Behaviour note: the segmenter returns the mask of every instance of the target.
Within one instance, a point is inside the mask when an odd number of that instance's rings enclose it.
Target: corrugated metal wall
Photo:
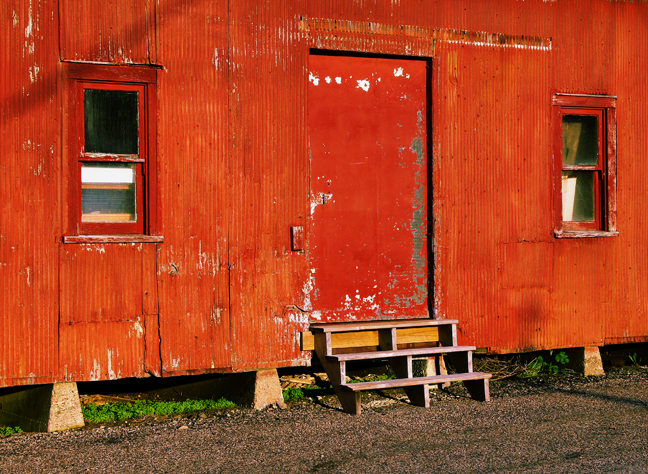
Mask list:
[[[605,271],[612,283],[609,298],[610,302],[604,314],[606,343],[646,341],[648,333],[648,307],[644,297],[648,292],[648,238],[648,221],[646,217],[646,201],[644,197],[648,191],[643,164],[643,157],[648,149],[648,108],[644,102],[648,94],[648,82],[645,71],[648,67],[648,14],[645,3],[614,3],[614,25],[609,28],[610,38],[608,42],[616,44],[611,56],[611,63],[605,68],[609,71],[610,92],[618,96],[617,105],[618,193],[617,197],[620,235],[617,244],[611,248]]]
[[[162,226],[165,243],[161,245],[158,273],[160,289],[160,330],[163,373],[189,373],[201,369],[227,369],[230,365],[230,315],[228,297],[229,172],[227,155],[228,151],[228,11],[226,2],[168,2],[157,6],[157,58],[164,68],[159,74],[159,98],[158,137],[160,176],[159,188]]]
[[[230,115],[229,142],[231,213],[231,230],[229,238],[231,275],[230,284],[232,363],[238,369],[289,364],[299,358],[298,331],[307,326],[307,315],[303,313],[305,296],[302,291],[305,282],[306,264],[305,254],[291,251],[290,226],[306,225],[308,192],[307,169],[308,161],[306,135],[306,66],[307,50],[298,33],[298,15],[304,11],[299,2],[280,2],[266,0],[253,2],[230,2],[229,44],[230,88],[229,105]]]
[[[308,254],[290,250],[290,226],[308,226],[309,155],[306,113],[309,48],[434,57],[432,129],[435,312],[438,317],[459,318],[462,341],[500,351],[648,340],[648,316],[642,296],[648,291],[648,251],[645,241],[643,158],[648,139],[646,123],[648,6],[643,2],[507,0],[405,1],[272,0],[248,2],[117,0],[110,2],[2,1],[0,51],[0,186],[0,275],[3,294],[0,314],[0,385],[43,382],[244,369],[305,363],[309,355],[298,350],[298,333],[309,325]],[[66,217],[66,84],[62,82],[61,60],[152,65],[158,70],[158,211],[163,244],[61,244]],[[618,238],[555,240],[552,225],[551,94],[555,91],[617,95],[618,195]]]
[[[17,0],[0,3],[0,18],[2,22],[0,50],[0,193],[0,286],[2,293],[0,308],[0,385],[27,384],[50,380],[58,374],[58,247],[56,240],[60,232],[59,160],[60,156],[60,100],[58,94],[58,25],[55,2],[42,0],[22,1]]]

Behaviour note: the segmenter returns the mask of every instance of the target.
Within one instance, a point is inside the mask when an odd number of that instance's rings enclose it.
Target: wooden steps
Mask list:
[[[457,346],[457,320],[410,319],[390,321],[370,321],[311,325],[310,329],[314,339],[314,348],[329,378],[345,412],[359,414],[361,410],[360,391],[403,387],[413,405],[429,407],[429,386],[459,381],[463,382],[473,398],[484,401],[489,401],[489,384],[490,374],[472,371],[472,352],[475,346]],[[357,361],[386,359],[397,378],[392,380],[346,384],[346,363]],[[420,377],[414,377],[412,361],[414,357],[435,357],[438,375],[440,371],[440,360],[442,356],[448,358],[457,371],[455,374]],[[436,328],[433,332],[422,331],[418,333],[417,345],[423,343],[426,347],[405,347],[398,337],[408,337],[410,330]],[[371,344],[371,350],[357,350],[368,339],[368,333],[376,344]],[[337,338],[337,344],[333,343],[335,334],[344,334],[345,338]],[[427,340],[421,339],[421,333],[431,335]],[[347,344],[342,346],[341,340]]]

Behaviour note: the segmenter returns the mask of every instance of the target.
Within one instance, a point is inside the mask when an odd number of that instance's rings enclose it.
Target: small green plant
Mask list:
[[[24,431],[19,427],[4,427],[0,426],[0,435],[5,436],[11,435],[14,434],[21,433]]]
[[[82,408],[84,419],[90,422],[98,423],[127,420],[132,418],[154,414],[157,415],[167,415],[206,410],[235,407],[235,404],[223,398],[216,400],[186,400],[182,402],[170,401],[161,401],[139,400],[129,403],[112,403],[99,406],[95,404],[90,404]]]
[[[558,364],[560,364],[564,365],[569,363],[569,359],[567,355],[564,351],[560,352],[554,356],[555,360]],[[554,351],[550,351],[551,354]]]
[[[287,388],[282,391],[284,401],[287,402],[293,400],[297,400],[302,399],[307,397],[307,394],[304,392],[321,389],[321,387],[308,385],[298,388]]]
[[[560,368],[558,364],[563,365],[569,363],[569,359],[566,353],[562,351],[554,355],[552,350],[549,352],[550,357],[548,361],[545,361],[543,357],[539,356],[534,360],[528,364],[524,377],[535,377],[544,374],[548,374],[553,375],[561,373],[565,373],[565,370]],[[553,360],[550,359],[553,355]]]
[[[642,360],[642,359],[636,352],[628,356],[632,364],[636,366],[638,366],[641,364]]]

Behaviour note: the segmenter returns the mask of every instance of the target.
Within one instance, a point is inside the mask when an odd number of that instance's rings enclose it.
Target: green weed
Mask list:
[[[293,400],[297,400],[302,399],[307,397],[307,394],[304,392],[315,390],[321,390],[321,387],[315,386],[306,385],[299,388],[287,388],[282,391],[284,401],[287,402]]]
[[[642,360],[642,358],[635,353],[628,356],[632,364],[636,366],[638,366],[641,364]]]
[[[24,432],[23,431],[20,427],[4,427],[0,426],[0,435],[5,436],[20,433]]]
[[[114,403],[98,406],[95,404],[90,404],[82,408],[84,419],[90,422],[99,423],[128,420],[132,418],[154,414],[155,415],[168,415],[213,409],[228,408],[235,407],[235,404],[223,398],[216,400],[188,400],[180,402],[172,401],[160,401],[138,400],[131,403]]]
[[[562,351],[554,355],[552,350],[549,353],[549,360],[545,361],[543,357],[539,356],[527,365],[525,374],[522,375],[523,378],[536,377],[545,374],[553,375],[566,372],[565,370],[560,368],[558,364],[563,365],[569,363],[569,359],[566,353]],[[553,355],[553,360],[550,359]]]

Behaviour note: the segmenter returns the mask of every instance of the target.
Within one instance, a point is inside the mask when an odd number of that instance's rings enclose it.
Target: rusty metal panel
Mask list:
[[[60,52],[62,60],[101,62],[120,64],[134,63],[138,64],[155,63],[156,43],[155,17],[157,2],[150,0],[115,0],[108,2],[68,0],[60,0]]]
[[[62,376],[66,380],[101,380],[125,377],[141,376],[145,375],[145,334],[150,328],[155,334],[158,327],[147,328],[143,312],[144,286],[143,268],[151,264],[144,265],[143,258],[152,256],[150,250],[144,251],[145,246],[152,247],[156,244],[113,244],[65,244],[61,246],[60,265],[60,357]]]
[[[648,191],[642,160],[637,158],[643,155],[648,147],[648,109],[645,104],[645,99],[648,95],[648,83],[645,72],[648,67],[648,31],[645,26],[648,16],[646,4],[637,2],[617,2],[614,31],[615,55],[614,59],[615,71],[612,78],[614,82],[613,93],[617,95],[617,140],[618,158],[617,169],[618,181],[617,206],[619,219],[617,227],[620,231],[617,244],[613,248],[605,271],[609,276],[611,296],[605,316],[605,342],[610,344],[648,341],[648,304],[644,295],[648,294],[648,280],[645,275],[648,264],[648,221],[642,217],[646,211],[646,201],[642,198]]]
[[[418,29],[432,28],[437,29],[452,29],[467,32],[486,32],[513,35],[550,37],[553,25],[552,16],[557,2],[542,0],[527,0],[523,3],[513,0],[491,0],[487,1],[475,0],[433,0],[421,2],[412,2],[372,0],[361,0],[350,2],[335,0],[308,2],[307,18],[312,19],[342,20],[352,22],[359,38],[364,33],[375,41],[363,41],[365,46],[379,40],[380,36],[376,30],[383,25],[393,28],[395,37],[401,36],[407,28]],[[352,46],[351,50],[359,50]],[[390,51],[381,51],[385,54]]]
[[[204,371],[227,370],[230,366],[230,341],[228,262],[228,147],[227,125],[228,95],[227,2],[163,2],[156,6],[157,20],[158,59],[165,69],[158,75],[158,112],[159,214],[165,241],[159,248],[158,279],[162,368],[163,376]]]
[[[428,70],[426,61],[344,56],[311,55],[309,65],[309,106],[308,111],[311,154],[311,188],[310,199],[311,231],[310,240],[312,317],[321,322],[418,317],[428,317],[427,188],[427,96]]]
[[[435,317],[460,319],[460,337],[464,342],[494,348],[542,345],[537,332],[529,333],[525,329],[532,316],[521,302],[539,299],[535,317],[551,319],[551,276],[539,276],[551,269],[550,254],[546,260],[535,254],[548,249],[553,239],[551,225],[551,163],[550,104],[549,100],[551,52],[550,44],[530,45],[467,44],[460,41],[440,41],[434,51],[438,59],[433,79],[434,138],[433,174]],[[527,276],[514,278],[514,274],[526,272]],[[516,247],[527,241],[528,247]]]
[[[61,372],[56,381],[76,381],[83,380],[87,381],[108,380],[131,377],[141,377],[146,375],[144,368],[144,334],[143,319],[134,321],[86,322],[62,325],[60,329],[60,368]]]
[[[646,2],[598,0],[522,1],[437,0],[422,2],[266,0],[233,2],[126,0],[103,2],[60,0],[3,1],[0,5],[0,58],[0,287],[0,385],[162,374],[198,373],[307,363],[310,354],[299,351],[298,333],[307,327],[312,309],[309,260],[311,253],[307,105],[309,48],[433,58],[433,206],[428,210],[434,220],[434,316],[460,319],[461,340],[499,352],[648,340],[648,313],[644,297],[648,290],[648,222],[643,218],[646,190],[642,157],[648,147]],[[66,214],[65,175],[66,86],[60,82],[60,60],[163,65],[158,74],[159,219],[165,243],[130,247],[104,244],[107,254],[86,255],[80,246],[59,243]],[[553,91],[617,95],[618,238],[555,240],[552,230],[550,97]],[[303,250],[291,247],[291,228],[306,228]],[[93,297],[74,300],[73,285]],[[63,325],[59,351],[59,303]],[[101,290],[119,288],[111,299]],[[67,367],[59,372],[58,357]]]
[[[142,270],[143,246],[156,244],[68,244],[61,246],[60,273],[60,324],[65,325],[86,322],[96,323],[122,321],[137,321],[143,313],[143,281]]]
[[[623,2],[593,2],[586,0],[574,0],[567,2],[556,2],[553,18],[554,24],[552,36],[554,46],[553,55],[553,77],[552,84],[555,90],[562,92],[597,94],[613,94],[614,75],[612,71],[615,65],[615,52],[619,44],[614,41],[617,27],[615,19],[615,9]]]
[[[229,142],[231,213],[229,244],[232,364],[235,369],[288,365],[304,363],[310,355],[299,351],[299,332],[308,326],[307,300],[304,290],[307,276],[306,253],[291,250],[290,227],[307,225],[308,157],[306,121],[307,47],[298,31],[300,18],[305,12],[306,1],[283,2],[263,0],[254,2],[230,2],[229,43],[230,115]]]
[[[57,75],[58,70],[56,1],[19,1],[0,2],[0,97],[0,303],[0,385],[44,383],[52,380],[58,372],[57,290],[58,283],[56,234],[59,228],[58,212],[59,128],[57,121],[59,108]]]

